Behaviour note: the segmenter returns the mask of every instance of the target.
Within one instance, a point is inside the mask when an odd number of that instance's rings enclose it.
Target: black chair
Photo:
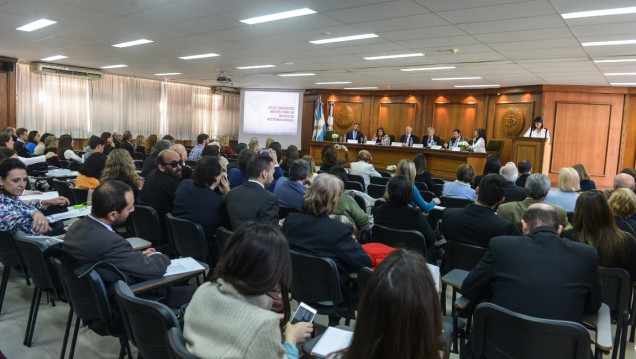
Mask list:
[[[434,183],[434,187],[432,190],[433,193],[435,193],[436,197],[440,197],[442,196],[444,184]]]
[[[400,248],[415,249],[427,257],[426,241],[422,233],[415,230],[405,230],[386,227],[381,225],[375,224],[372,230],[373,235],[372,237],[374,242],[382,243],[388,246],[395,248],[402,247]]]
[[[134,162],[136,170],[143,170],[144,160],[139,160],[135,159]]]
[[[418,190],[423,191],[429,191],[428,186],[423,182],[415,182],[414,184]]]
[[[115,297],[119,307],[128,337],[139,350],[139,356],[145,358],[169,358],[169,348],[164,336],[167,331],[172,328],[179,328],[178,320],[172,310],[165,305],[161,303],[135,297],[127,284],[122,281],[117,281],[114,286],[115,290]]]
[[[154,208],[147,206],[139,205],[135,205],[135,210],[129,215],[129,219],[131,222],[134,236],[137,237],[142,238],[151,242],[163,251],[174,252],[167,240],[167,237],[164,233],[163,228],[156,211]]]
[[[133,151],[133,160],[138,160],[142,161],[145,160],[146,156],[145,153],[135,151],[134,153]]]
[[[71,161],[69,168],[72,171],[77,171],[82,167],[82,163],[74,161]],[[79,155],[79,157],[82,157],[82,155]]]
[[[367,194],[373,198],[382,198],[384,195],[386,191],[386,185],[382,185],[370,183],[367,188]]]
[[[555,320],[542,319],[519,314],[490,303],[483,303],[478,305],[475,311],[472,344],[472,351],[475,358],[500,359],[508,358],[523,359],[537,358],[582,359],[588,359],[591,355],[589,334],[583,325],[574,322]]]
[[[356,201],[356,202],[361,209],[366,213],[367,213],[367,208],[366,203],[363,197],[359,195],[353,193],[349,195]]]
[[[65,331],[61,355],[64,359],[70,328],[74,313],[77,318],[75,324],[69,359],[73,358],[79,327],[82,321],[99,335],[110,335],[118,338],[120,342],[119,359],[123,358],[126,353],[132,359],[128,342],[123,325],[114,315],[107,293],[106,287],[98,273],[93,269],[77,277],[71,270],[61,263],[60,259],[55,259],[55,265],[62,281],[65,294],[70,304],[70,309]]]
[[[76,204],[83,204],[87,202],[89,189],[84,188],[80,188],[70,187],[70,190],[73,195],[74,200]]]
[[[177,326],[168,330],[165,335],[168,348],[168,354],[170,359],[199,359],[188,351],[185,345],[185,341],[181,331]]]
[[[212,266],[216,263],[211,263],[210,252],[206,239],[206,236],[202,226],[198,224],[188,220],[174,217],[172,214],[168,213],[166,215],[170,242],[175,249],[178,255],[185,257],[192,257],[196,259],[205,261]]]
[[[60,166],[58,166],[59,168],[68,169],[69,169],[71,165],[71,161],[69,160],[59,159],[58,162]]]
[[[603,303],[607,304],[610,310],[613,319],[616,319],[616,329],[612,353],[612,359],[616,359],[620,351],[619,358],[624,359],[625,354],[629,314],[628,308],[630,292],[632,288],[631,280],[628,272],[621,268],[610,268],[600,267],[599,270],[602,283],[603,293]]]
[[[62,180],[54,179],[52,181],[53,186],[60,196],[66,197],[68,199],[71,206],[77,204],[74,197],[73,193],[70,188],[71,188],[71,185],[67,182]]]
[[[221,256],[223,255],[224,247],[227,241],[232,234],[232,231],[231,231],[227,229],[222,226],[219,226],[215,232],[216,242],[219,249],[219,255]]]
[[[569,222],[571,223],[573,219],[574,212],[572,211],[567,211],[566,213],[568,221]]]
[[[31,285],[27,275],[23,271],[23,264],[20,257],[18,248],[16,246],[15,241],[10,232],[6,231],[0,231],[0,261],[4,266],[2,278],[0,285],[0,314],[2,310],[3,303],[10,274],[13,268],[15,274],[22,277],[25,277],[28,285]]]
[[[390,177],[370,177],[370,184],[376,184],[386,186],[386,185],[390,179]]]
[[[353,315],[353,306],[350,299],[346,301],[341,289],[337,267],[334,261],[330,258],[317,257],[290,249],[292,265],[292,279],[291,292],[295,300],[299,302],[303,302],[316,309],[318,314],[344,316],[346,319],[345,325],[349,325],[350,319]]]
[[[362,294],[367,282],[373,271],[374,270],[368,267],[363,267],[359,272],[358,270],[357,279],[358,289],[360,294]]]
[[[426,202],[431,202],[435,197],[436,199],[435,193],[434,193],[430,191],[426,191],[420,190],[419,192],[422,197]]]
[[[392,177],[391,173],[384,171],[378,171],[378,174],[379,172],[381,176],[386,178],[390,178]]]
[[[15,242],[23,260],[34,287],[30,310],[26,328],[25,337],[23,343],[27,348],[31,346],[42,293],[45,292],[50,299],[54,306],[54,299],[58,299],[62,301],[66,302],[61,282],[58,275],[52,258],[45,256],[44,252],[48,249],[48,245],[44,239],[37,239],[27,238],[24,232],[19,232],[14,235]]]
[[[471,200],[463,198],[455,198],[442,196],[441,198],[440,196],[441,206],[449,208],[462,208],[468,205],[468,204],[472,204],[475,202]]]
[[[361,184],[363,189],[364,192],[365,184],[363,177],[359,175],[349,174],[347,176],[347,181],[356,182],[360,183]]]
[[[439,178],[432,177],[433,183],[435,184],[439,184],[444,185],[445,181],[443,179]]]
[[[448,281],[453,288],[453,294],[452,301],[455,302],[456,298],[456,293],[461,287],[461,283],[470,270],[476,266],[488,249],[486,248],[455,241],[447,241],[444,248],[444,256],[442,260],[442,264],[440,271],[442,276],[448,274],[452,277],[457,277],[459,280],[452,280]],[[442,312],[446,314],[445,294],[447,285],[445,280],[441,280],[441,291],[440,302],[442,306]],[[452,270],[458,270],[451,274]]]
[[[350,190],[355,190],[363,192],[365,191],[364,186],[364,185],[356,181],[347,181],[345,184],[345,189]]]
[[[295,207],[285,206],[280,205],[279,207],[278,218],[281,219],[286,218],[286,216],[290,213],[300,213],[301,211],[301,209]]]

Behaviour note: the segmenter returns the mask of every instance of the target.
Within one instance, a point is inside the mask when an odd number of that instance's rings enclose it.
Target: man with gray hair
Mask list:
[[[14,142],[17,141],[17,137],[15,133],[16,132],[15,128],[11,127],[6,127],[4,131],[12,137]]]
[[[424,137],[422,142],[425,146],[426,147],[431,147],[435,145],[442,145],[440,137],[436,136],[435,133],[435,129],[432,127],[428,127],[427,131],[428,135]]]
[[[621,188],[626,188],[631,190],[634,191],[635,187],[635,182],[634,177],[626,173],[618,173],[614,178],[614,189]]]
[[[518,171],[516,165],[512,162],[508,162],[500,168],[499,172],[505,179],[507,183],[505,194],[505,199],[503,203],[522,201],[526,198],[525,189],[516,185],[515,182],[518,176]]]
[[[120,148],[123,136],[122,133],[118,132],[113,132],[112,137],[115,148]]]
[[[533,204],[538,203],[542,203],[550,190],[551,183],[547,175],[538,173],[529,175],[526,181],[525,188],[526,197],[523,201],[517,202],[511,202],[500,205],[497,211],[498,215],[511,221],[516,224],[518,228],[522,228],[522,218],[529,207]],[[571,228],[571,225],[568,221],[566,211],[564,207],[556,205],[551,205],[556,210],[560,225],[566,230]]]
[[[134,159],[135,146],[133,142],[134,141],[133,136],[131,131],[125,131],[123,135],[121,145],[120,143],[120,148],[127,150]]]
[[[181,161],[182,175],[182,179],[188,179],[192,178],[193,170],[191,167],[186,164],[187,159],[188,161],[188,156],[187,151],[184,145],[180,144],[173,144],[171,148],[174,151],[180,156]]]

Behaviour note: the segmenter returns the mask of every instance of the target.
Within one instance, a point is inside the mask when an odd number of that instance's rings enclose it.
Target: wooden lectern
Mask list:
[[[513,137],[512,142],[511,157],[516,165],[522,160],[528,160],[532,163],[533,173],[541,173],[548,174],[551,154],[551,147],[545,138]]]

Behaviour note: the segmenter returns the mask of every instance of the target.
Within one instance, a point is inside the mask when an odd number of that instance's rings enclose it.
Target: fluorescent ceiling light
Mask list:
[[[339,84],[350,84],[353,82],[347,81],[333,81],[331,82],[317,82],[314,84],[318,85],[322,85]]]
[[[594,60],[595,63],[612,63],[631,62],[636,62],[636,58],[631,58],[633,59],[612,59],[598,60]]]
[[[496,87],[500,87],[500,85],[498,84],[486,84],[484,85],[456,85],[453,87],[458,88],[483,88]]]
[[[464,80],[468,80],[481,79],[481,77],[450,77],[448,78],[431,78],[431,80],[438,81],[447,81]]]
[[[255,66],[250,66],[234,67],[237,69],[243,69],[241,70],[250,69],[269,68],[276,67],[275,65],[274,65],[253,65]]]
[[[261,16],[245,19],[240,21],[249,25],[278,20],[295,17],[307,15],[316,13],[317,12],[308,8],[303,8],[301,9],[294,10],[283,12],[277,13]]]
[[[317,44],[322,44],[340,42],[359,40],[364,39],[380,37],[378,35],[371,33],[367,33],[369,34],[365,34],[348,36],[333,38],[318,40],[309,41],[310,43]]]
[[[636,83],[610,83],[610,85],[615,86],[636,86]]]
[[[432,67],[412,68],[408,68],[400,69],[400,71],[406,71],[404,72],[413,71],[428,71],[439,70],[450,69],[454,69],[457,67],[453,66],[439,66],[437,67]]]
[[[389,59],[400,58],[415,57],[424,56],[424,54],[422,53],[410,53],[412,54],[407,54],[387,55],[382,56],[362,57],[366,60],[376,60]]]
[[[566,19],[593,17],[599,16],[614,15],[629,14],[636,13],[636,7],[626,7],[620,8],[597,10],[587,11],[574,12],[562,14],[562,18]]]
[[[636,75],[636,72],[618,72],[614,73],[604,73],[605,76],[631,76]]]
[[[208,53],[206,54],[193,55],[187,56],[179,57],[179,59],[187,60],[194,59],[207,58],[212,57],[216,57],[221,55],[214,53]]]
[[[174,72],[172,73],[158,73],[153,75],[158,76],[166,76],[179,75],[183,73]]]
[[[315,73],[287,73],[283,74],[278,74],[278,76],[283,77],[291,77],[308,76],[315,76]]]
[[[130,41],[112,45],[111,46],[115,47],[122,48],[140,45],[154,42],[155,41],[144,39],[140,39],[138,40]]]
[[[45,19],[41,19],[36,21],[35,21],[17,28],[15,29],[22,31],[29,32],[40,29],[44,27],[52,25],[58,22],[50,20]]]
[[[67,58],[69,57],[62,55],[55,55],[53,56],[52,56],[41,59],[41,61],[54,61]]]
[[[621,45],[636,44],[636,39],[632,39],[630,40],[619,40],[607,41],[587,42],[581,43],[582,46],[600,46],[617,45]]]
[[[343,89],[350,90],[356,90],[373,89],[378,89],[378,87],[376,86],[371,86],[367,87],[351,87],[345,88]]]
[[[119,68],[128,67],[128,65],[122,64],[119,64],[115,65],[111,65],[99,67],[102,69],[110,69]]]

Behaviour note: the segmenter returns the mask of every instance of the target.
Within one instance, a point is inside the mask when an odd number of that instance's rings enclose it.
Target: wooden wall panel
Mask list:
[[[630,93],[627,99],[624,113],[621,140],[622,156],[621,161],[619,164],[619,169],[627,168],[636,168],[636,97],[636,93]]]
[[[6,126],[16,127],[16,67],[17,61],[16,59],[1,57],[0,55],[0,61],[14,62],[13,71],[7,72],[0,71],[0,130],[4,130]]]
[[[405,127],[408,126],[415,128],[416,122],[416,115],[417,105],[414,103],[380,103],[378,115],[378,127],[383,127],[386,133],[394,136],[396,141],[398,140],[403,132]]]
[[[305,97],[303,101],[302,115],[301,144],[301,150],[307,150],[309,147],[309,141],[311,140],[313,132],[313,121],[314,101],[314,97]],[[306,121],[307,118],[311,119],[310,121]]]
[[[476,104],[452,103],[436,103],[434,106],[434,111],[432,125],[436,131],[436,135],[440,137],[445,143],[449,141],[454,129],[457,128],[461,130],[463,138],[473,138],[473,132],[476,128],[475,122],[476,114]]]
[[[518,134],[516,135],[521,136],[527,128],[529,128],[533,118],[534,118],[534,102],[519,102],[507,103],[496,103],[494,107],[494,115],[490,126],[491,131],[488,131],[488,140],[493,139],[498,139],[502,140],[504,144],[500,158],[502,165],[509,161],[513,161],[512,154],[512,139],[502,133],[501,129],[503,118],[507,111],[513,108],[519,109],[523,117],[523,123]]]

